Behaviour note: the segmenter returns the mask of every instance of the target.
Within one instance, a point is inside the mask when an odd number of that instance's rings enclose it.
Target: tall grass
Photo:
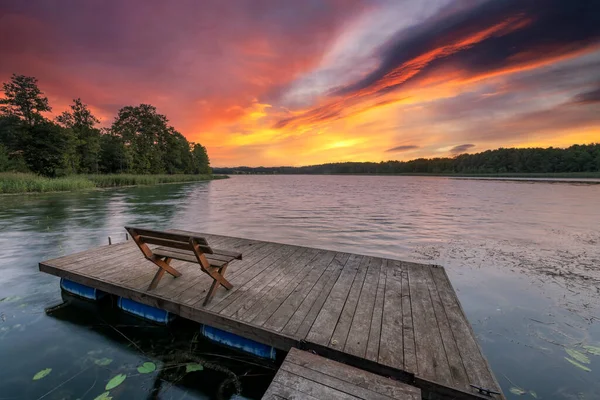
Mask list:
[[[59,191],[81,190],[95,187],[94,183],[88,179],[82,176],[73,176],[58,178],[48,178],[39,176],[34,174],[22,173],[0,173],[0,193],[52,192]]]
[[[0,194],[23,193],[35,193],[69,191],[97,188],[101,188],[140,185],[152,185],[156,184],[199,181],[226,178],[226,176],[212,175],[139,175],[128,174],[98,175],[76,175],[58,178],[48,178],[28,173],[0,173]]]
[[[200,181],[213,179],[214,177],[210,175],[187,175],[183,174],[167,175],[145,175],[123,174],[113,174],[99,175],[87,175],[86,177],[95,184],[96,187],[114,187],[140,185],[150,185],[166,183],[187,182]]]

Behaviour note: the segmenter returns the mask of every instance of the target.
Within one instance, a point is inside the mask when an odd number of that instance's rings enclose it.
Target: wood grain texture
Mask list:
[[[362,399],[385,400],[397,399],[408,400],[421,400],[420,390],[412,386],[389,379],[313,354],[293,348],[290,350],[263,399],[268,398],[304,398],[301,396],[310,396],[307,398],[332,399]]]

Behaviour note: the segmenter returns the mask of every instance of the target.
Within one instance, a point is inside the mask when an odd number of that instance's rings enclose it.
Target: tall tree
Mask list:
[[[154,106],[147,104],[142,104],[138,106],[129,106],[121,108],[111,128],[113,133],[122,138],[128,150],[132,155],[132,172],[145,174],[146,173],[165,173],[165,167],[164,163],[165,153],[164,145],[167,136],[171,134],[166,116],[159,114]]]
[[[76,145],[77,151],[78,172],[89,173],[97,173],[99,169],[100,145],[100,130],[95,127],[100,121],[94,116],[87,105],[82,102],[80,98],[73,99],[73,103],[70,107],[70,111],[66,111],[56,118],[61,125],[72,130],[76,137],[77,141]]]
[[[196,143],[191,143],[193,162],[193,167],[192,172],[196,174],[210,174],[211,172],[210,164],[208,155],[205,147],[200,144]]]
[[[12,74],[10,82],[3,83],[3,89],[5,98],[0,99],[0,111],[3,115],[16,116],[25,122],[27,125],[32,126],[37,123],[43,122],[44,118],[41,113],[51,111],[47,98],[39,88],[37,84],[38,80],[36,78],[23,75]]]
[[[74,153],[75,136],[71,130],[60,126],[50,121],[43,121],[31,127],[27,132],[27,138],[24,142],[23,152],[24,158],[31,171],[47,176],[52,177],[76,172],[74,169],[74,162],[73,157]]]

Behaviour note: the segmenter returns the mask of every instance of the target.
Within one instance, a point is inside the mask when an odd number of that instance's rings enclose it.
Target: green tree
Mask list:
[[[193,166],[191,172],[197,174],[210,174],[211,172],[210,164],[208,155],[205,147],[200,144],[196,143],[191,143],[190,145],[192,149]]]
[[[130,166],[132,162],[131,156],[131,152],[127,149],[123,140],[120,136],[113,134],[110,130],[106,130],[101,133],[100,140],[99,167],[100,172],[105,173],[121,173],[129,171]]]
[[[43,122],[44,118],[41,113],[51,111],[47,97],[45,97],[37,85],[38,80],[36,78],[23,75],[12,74],[10,82],[3,83],[3,90],[6,98],[0,99],[0,112],[4,115],[15,116],[25,122],[28,126],[32,126],[37,123]]]
[[[47,176],[52,177],[63,175],[74,172],[73,167],[74,162],[73,158],[76,140],[74,133],[69,129],[64,128],[50,121],[42,121],[33,126],[28,129],[26,139],[24,140],[23,155],[26,162],[31,171]]]
[[[61,125],[72,130],[76,137],[76,147],[77,155],[76,159],[78,172],[89,173],[97,173],[99,169],[100,147],[100,130],[95,127],[100,121],[92,114],[87,105],[82,102],[80,98],[73,99],[73,103],[70,107],[70,111],[66,111],[56,118]]]
[[[131,172],[144,174],[151,173],[165,173],[165,167],[164,163],[165,155],[165,146],[164,144],[171,133],[168,125],[166,116],[157,113],[156,107],[147,104],[142,104],[138,106],[129,106],[121,108],[111,128],[112,133],[122,138],[127,149],[131,154],[132,161]]]

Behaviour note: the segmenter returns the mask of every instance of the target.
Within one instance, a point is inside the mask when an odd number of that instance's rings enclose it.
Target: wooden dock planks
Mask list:
[[[287,399],[348,399],[389,400],[393,399],[402,400],[421,400],[421,391],[412,386],[386,378],[337,362],[303,351],[293,348],[288,354],[264,396],[262,400]]]
[[[224,249],[243,252],[243,259],[230,263],[225,277],[234,285],[232,290],[218,289],[211,303],[203,308],[202,303],[212,280],[194,264],[176,260],[172,263],[183,275],[177,279],[166,275],[152,292],[146,290],[155,272],[153,264],[146,260],[132,242],[104,246],[40,263],[40,270],[97,288],[104,291],[162,308],[198,322],[208,324],[284,350],[311,344],[328,349],[329,355],[361,367],[361,360],[370,361],[376,370],[400,371],[406,376],[412,374],[422,386],[434,391],[444,387],[451,389],[451,398],[479,398],[470,384],[501,391],[479,347],[454,291],[443,268],[375,257],[244,239],[194,233],[206,237],[210,245]]]

